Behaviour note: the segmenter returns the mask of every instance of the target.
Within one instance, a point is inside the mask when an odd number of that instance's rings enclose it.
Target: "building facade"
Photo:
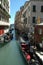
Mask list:
[[[10,12],[10,0],[0,0],[0,35],[4,35],[3,34],[8,32],[10,24],[9,22],[10,14],[9,16]]]
[[[40,23],[43,22],[43,0],[31,0],[27,3],[29,4],[25,7],[25,5],[27,4],[24,5],[25,9],[24,7],[24,12],[23,10],[22,14],[24,18],[25,19],[26,17],[27,21],[26,20],[22,21],[25,23],[23,24],[27,23],[26,24],[28,27],[30,32],[34,30],[34,25],[38,23],[37,19],[39,18],[40,19]],[[26,21],[26,22],[25,22],[25,21]]]
[[[24,5],[24,10],[22,12],[22,20],[24,27],[25,32],[29,31],[28,30],[28,26],[29,26],[28,22],[29,10],[28,9],[29,1],[26,1]]]
[[[21,20],[22,12],[24,8],[23,7],[22,5],[20,8],[20,9],[21,10],[16,12],[15,20],[15,24],[16,30],[17,28],[20,32],[23,28],[23,24]]]

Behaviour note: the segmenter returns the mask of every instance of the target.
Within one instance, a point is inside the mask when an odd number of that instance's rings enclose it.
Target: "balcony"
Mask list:
[[[6,11],[9,15],[9,7],[5,2],[5,6],[3,3],[2,6]]]
[[[1,25],[4,26],[2,25],[6,26],[10,26],[10,23],[2,21],[0,21],[0,27]]]
[[[0,11],[1,11],[7,16],[10,18],[10,16],[8,12],[1,6],[3,5],[0,5]]]

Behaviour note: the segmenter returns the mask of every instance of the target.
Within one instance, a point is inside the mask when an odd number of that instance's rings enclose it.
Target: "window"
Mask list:
[[[33,12],[36,12],[36,7],[37,6],[33,5]]]
[[[41,12],[43,12],[43,6],[41,6]]]
[[[23,15],[23,17],[26,17],[26,12],[28,11],[25,11]]]
[[[27,18],[25,18],[24,21],[25,24],[27,24]]]
[[[1,14],[0,16],[0,21],[1,19]]]
[[[24,18],[26,15],[26,11],[23,15]]]
[[[36,19],[37,18],[33,17],[33,23],[35,23]]]
[[[39,34],[42,34],[42,29],[39,29]]]

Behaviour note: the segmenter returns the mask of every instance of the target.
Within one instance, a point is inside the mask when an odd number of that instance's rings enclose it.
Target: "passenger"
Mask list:
[[[30,53],[29,55],[26,51],[25,54],[27,61],[30,61],[31,58]]]
[[[27,58],[28,61],[30,61],[31,57],[29,54],[28,54],[26,58]]]
[[[33,57],[34,51],[31,45],[30,48],[30,53],[32,59]]]

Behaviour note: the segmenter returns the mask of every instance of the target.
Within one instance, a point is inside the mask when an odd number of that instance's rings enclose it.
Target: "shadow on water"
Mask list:
[[[9,43],[0,43],[0,48],[1,48],[8,44]]]
[[[4,47],[6,45],[11,42],[11,40],[8,42],[0,43],[0,48]]]
[[[0,48],[1,48],[10,43],[12,41],[8,41],[10,42],[0,43]]]

